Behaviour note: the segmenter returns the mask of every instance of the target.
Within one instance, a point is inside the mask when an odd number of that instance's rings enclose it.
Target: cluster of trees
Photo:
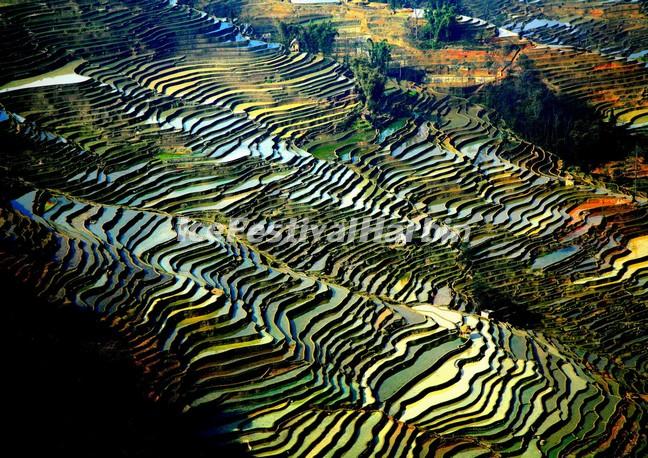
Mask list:
[[[389,65],[391,61],[391,56],[392,46],[385,40],[376,43],[369,39],[368,43],[369,47],[368,51],[369,61],[370,65],[378,70],[384,75],[386,75],[389,69]]]
[[[528,140],[555,153],[570,164],[588,168],[605,161],[622,159],[637,148],[639,140],[631,135],[626,129],[618,126],[613,122],[604,121],[598,113],[585,103],[556,94],[545,85],[526,56],[522,56],[518,61],[522,70],[518,76],[509,78],[496,85],[485,86],[473,96],[475,101],[495,110],[502,119],[515,131]]]
[[[391,60],[391,53],[392,47],[385,40],[375,43],[369,39],[367,57],[357,58],[353,59],[349,65],[354,75],[369,109],[373,110],[379,105],[382,99]]]
[[[488,37],[490,33],[485,30],[480,31],[460,26],[457,17],[465,11],[459,0],[425,0],[421,1],[393,1],[393,5],[417,7],[423,10],[424,25],[420,26],[419,22],[420,16],[412,20],[411,27],[411,38],[423,49],[437,48],[444,43],[448,42],[481,40]]]
[[[299,42],[301,50],[312,53],[319,53],[330,54],[333,50],[335,39],[338,35],[338,31],[330,21],[311,23],[304,26],[288,24],[284,22],[280,22],[278,26],[279,37],[279,41],[287,47],[295,38]]]
[[[456,18],[458,13],[456,5],[449,0],[438,0],[429,2],[424,11],[424,16],[426,23],[421,30],[421,34],[425,44],[430,47],[437,47],[440,42],[445,42],[457,40],[460,35],[457,24]]]
[[[383,94],[386,82],[386,78],[379,70],[372,66],[367,59],[359,58],[355,58],[350,63],[350,67],[354,75],[369,109],[372,110],[378,106]]]
[[[388,3],[391,9],[394,10],[400,8],[419,8],[425,5],[430,0],[389,0]]]
[[[496,276],[492,270],[486,269],[474,262],[478,248],[470,246],[469,242],[460,242],[458,246],[457,266],[468,273],[466,286],[464,290],[479,306],[480,310],[490,310],[494,313],[490,317],[502,321],[506,321],[514,325],[531,329],[535,328],[541,323],[541,315],[530,310],[527,303],[518,300],[519,294],[516,287],[511,288],[498,286],[502,284],[510,284],[513,278],[519,277],[520,272],[508,269],[504,271],[497,271]],[[541,295],[540,286],[532,283],[530,285],[537,294]],[[486,229],[493,230],[492,226]]]
[[[528,309],[528,304],[516,300],[513,293],[509,290],[504,288],[499,288],[493,285],[487,274],[476,270],[473,273],[469,291],[474,299],[479,303],[482,310],[488,309],[494,312],[492,318],[503,321],[506,321],[514,325],[530,329],[537,328],[542,319],[541,315]]]

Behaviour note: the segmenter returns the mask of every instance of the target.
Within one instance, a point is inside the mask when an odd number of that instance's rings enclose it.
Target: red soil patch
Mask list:
[[[637,169],[635,172],[635,167],[634,160],[630,159],[626,161],[614,161],[607,163],[602,166],[597,168],[592,171],[593,174],[607,176],[611,178],[616,174],[630,178],[633,178],[636,173],[637,178],[644,178],[648,177],[648,163],[644,162],[643,158],[638,158],[637,165]]]
[[[624,67],[624,65],[618,62],[614,61],[598,65],[592,68],[593,71],[609,70],[619,69]]]
[[[472,62],[476,61],[480,61],[487,60],[490,54],[487,50],[467,50],[459,48],[457,49],[446,49],[438,51],[439,55],[450,60],[468,60]]]
[[[592,198],[585,201],[574,208],[569,213],[573,223],[582,221],[583,217],[582,213],[594,209],[615,206],[631,204],[631,200],[627,198],[622,198],[603,197],[599,198]]]

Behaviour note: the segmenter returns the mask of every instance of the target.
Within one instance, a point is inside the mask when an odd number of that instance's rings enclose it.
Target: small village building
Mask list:
[[[494,311],[489,309],[485,309],[480,312],[480,316],[484,318],[491,318],[492,315]]]
[[[301,48],[299,41],[295,38],[290,42],[289,47],[290,52],[292,52],[296,53],[300,52]]]

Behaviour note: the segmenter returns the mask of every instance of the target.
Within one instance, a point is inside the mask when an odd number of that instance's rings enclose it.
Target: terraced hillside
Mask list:
[[[485,36],[494,38],[498,46],[468,46],[464,43],[449,45],[450,49],[434,50],[423,50],[416,46],[410,35],[415,23],[422,27],[424,22],[420,15],[416,16],[412,9],[391,10],[386,2],[348,2],[326,3],[295,3],[279,0],[201,0],[193,3],[205,8],[226,12],[231,11],[225,6],[233,5],[243,21],[249,22],[257,35],[276,38],[279,21],[291,24],[306,24],[331,20],[339,33],[333,54],[338,60],[359,55],[366,51],[368,39],[377,42],[385,39],[392,45],[393,67],[411,67],[428,74],[428,82],[437,87],[468,87],[494,81],[504,76],[515,55],[514,51],[506,47],[510,39],[499,40],[494,26],[477,19],[465,17],[460,20],[461,28],[467,35],[471,32],[481,32]]]
[[[540,46],[525,49],[525,53],[532,61],[534,66],[547,81],[568,97],[589,102],[604,118],[610,118],[616,123],[630,127],[640,133],[646,134],[648,126],[648,94],[646,90],[648,83],[648,70],[643,63],[623,61],[603,56],[597,53],[570,49],[554,49]]]
[[[646,45],[648,38],[648,31],[645,26],[648,19],[648,11],[645,2],[633,0],[539,0],[531,2],[514,2],[506,0],[464,0],[463,4],[479,17],[490,20],[535,41],[546,44],[572,46],[615,56],[627,57],[634,59],[646,54]]]
[[[234,25],[191,8],[154,0],[106,2],[55,0],[0,8],[6,46],[2,50],[6,69],[0,94],[2,150],[0,224],[0,265],[49,300],[90,309],[125,336],[154,400],[171,404],[199,422],[205,437],[242,444],[252,456],[645,456],[648,446],[646,433],[648,262],[648,207],[645,201],[563,171],[553,155],[493,125],[484,108],[421,88],[406,90],[392,84],[387,94],[393,104],[406,104],[409,115],[377,130],[356,116],[361,105],[353,76],[336,62],[246,38]],[[375,230],[369,237],[355,237],[363,228]],[[313,229],[294,233],[306,223]]]
[[[252,0],[203,0],[195,3],[214,9],[233,4],[245,20],[250,22],[257,33],[273,36],[279,21],[301,24],[329,19],[337,26],[339,33],[335,55],[340,59],[361,53],[368,39],[375,41],[386,39],[393,47],[393,65],[412,67],[424,70],[428,86],[443,90],[455,87],[471,87],[496,82],[506,77],[520,55],[517,48],[522,48],[522,54],[530,58],[538,72],[555,89],[575,99],[589,103],[604,117],[632,128],[642,135],[648,133],[648,71],[646,67],[648,18],[644,3],[633,1],[564,1],[542,0],[531,2],[507,0],[466,0],[459,2],[467,15],[459,19],[461,26],[489,30],[492,36],[487,45],[446,43],[441,50],[421,50],[409,37],[416,21],[421,28],[425,21],[415,19],[412,9],[391,10],[386,3],[372,2],[364,6],[345,2],[337,4],[296,4],[279,0],[262,1]]]
[[[466,0],[462,3],[474,14],[509,30],[532,42],[533,46],[527,47],[524,52],[550,84],[567,95],[591,103],[603,116],[612,117],[617,123],[629,126],[645,135],[648,127],[648,70],[644,59],[648,52],[648,13],[645,2],[633,1],[605,1],[591,0],[565,1],[543,0],[530,2]]]

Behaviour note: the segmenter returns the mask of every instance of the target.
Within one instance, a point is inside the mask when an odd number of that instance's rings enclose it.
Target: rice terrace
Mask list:
[[[392,0],[384,2],[332,0],[0,0],[2,70],[0,77],[0,253],[8,374],[16,404],[7,415],[16,437],[31,438],[22,446],[78,456],[438,457],[647,457],[648,449],[648,5],[644,0]],[[130,429],[132,445],[122,445],[121,424]],[[77,348],[85,359],[61,366],[58,358],[75,358]]]

